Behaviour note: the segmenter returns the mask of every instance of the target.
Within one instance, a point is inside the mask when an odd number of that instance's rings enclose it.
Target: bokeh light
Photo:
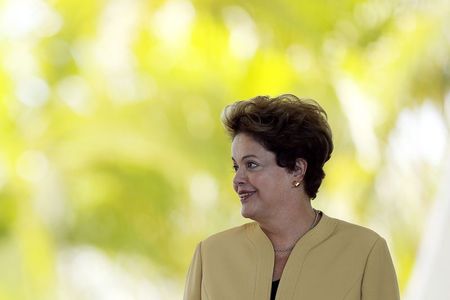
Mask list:
[[[326,168],[326,178],[313,205],[329,215],[370,227],[386,238],[393,257],[404,299],[449,299],[450,291],[445,280],[450,277],[449,243],[446,236],[450,218],[450,131],[450,7],[445,0],[421,1],[383,0],[349,1],[248,1],[130,0],[82,1],[5,0],[0,3],[0,299],[181,299],[187,268],[197,243],[213,233],[248,222],[240,216],[239,203],[231,187],[230,141],[220,123],[221,109],[232,102],[262,94],[275,96],[286,92],[317,100],[327,111],[336,149]]]

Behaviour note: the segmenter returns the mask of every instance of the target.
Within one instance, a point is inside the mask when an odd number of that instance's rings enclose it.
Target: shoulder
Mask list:
[[[352,223],[342,220],[334,218],[333,218],[335,222],[336,226],[336,232],[338,233],[359,236],[364,237],[362,238],[376,239],[381,237],[378,233],[371,229],[357,224]]]
[[[332,239],[338,240],[341,243],[349,245],[371,249],[377,242],[386,242],[378,233],[371,229],[362,226],[338,219],[334,218],[328,217],[334,224],[334,228],[332,236]]]
[[[250,222],[245,224],[228,229],[214,234],[205,239],[201,243],[202,251],[209,252],[213,252],[234,251],[243,247],[247,247],[249,242],[248,235],[253,228],[258,225],[254,222]]]

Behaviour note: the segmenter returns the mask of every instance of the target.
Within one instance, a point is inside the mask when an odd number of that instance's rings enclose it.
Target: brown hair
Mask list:
[[[297,159],[301,158],[306,160],[308,164],[304,179],[304,185],[305,191],[310,198],[314,199],[325,175],[323,169],[324,163],[328,161],[333,150],[332,133],[327,121],[327,114],[316,101],[309,99],[301,99],[291,94],[285,94],[274,98],[266,96],[260,96],[244,101],[238,101],[225,107],[222,114],[222,121],[232,140],[239,133],[249,134],[265,148],[276,154],[276,161],[279,166],[286,168],[290,171],[294,171]]]

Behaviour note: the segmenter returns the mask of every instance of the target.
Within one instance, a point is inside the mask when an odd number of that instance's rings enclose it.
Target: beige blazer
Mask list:
[[[291,253],[283,272],[279,285],[276,300],[298,299],[313,300],[357,299],[372,300],[384,300],[399,299],[399,291],[395,272],[390,254],[385,240],[372,230],[323,215],[320,222],[300,239]],[[252,222],[214,235],[201,242],[197,247],[188,272],[184,295],[184,300],[268,300],[270,296],[274,259],[274,251],[271,243],[257,223]]]

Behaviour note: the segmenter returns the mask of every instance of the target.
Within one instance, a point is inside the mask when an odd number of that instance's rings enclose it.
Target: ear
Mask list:
[[[294,177],[299,181],[302,181],[306,173],[307,167],[307,162],[306,160],[302,158],[297,158],[296,161],[295,168],[293,172]]]

